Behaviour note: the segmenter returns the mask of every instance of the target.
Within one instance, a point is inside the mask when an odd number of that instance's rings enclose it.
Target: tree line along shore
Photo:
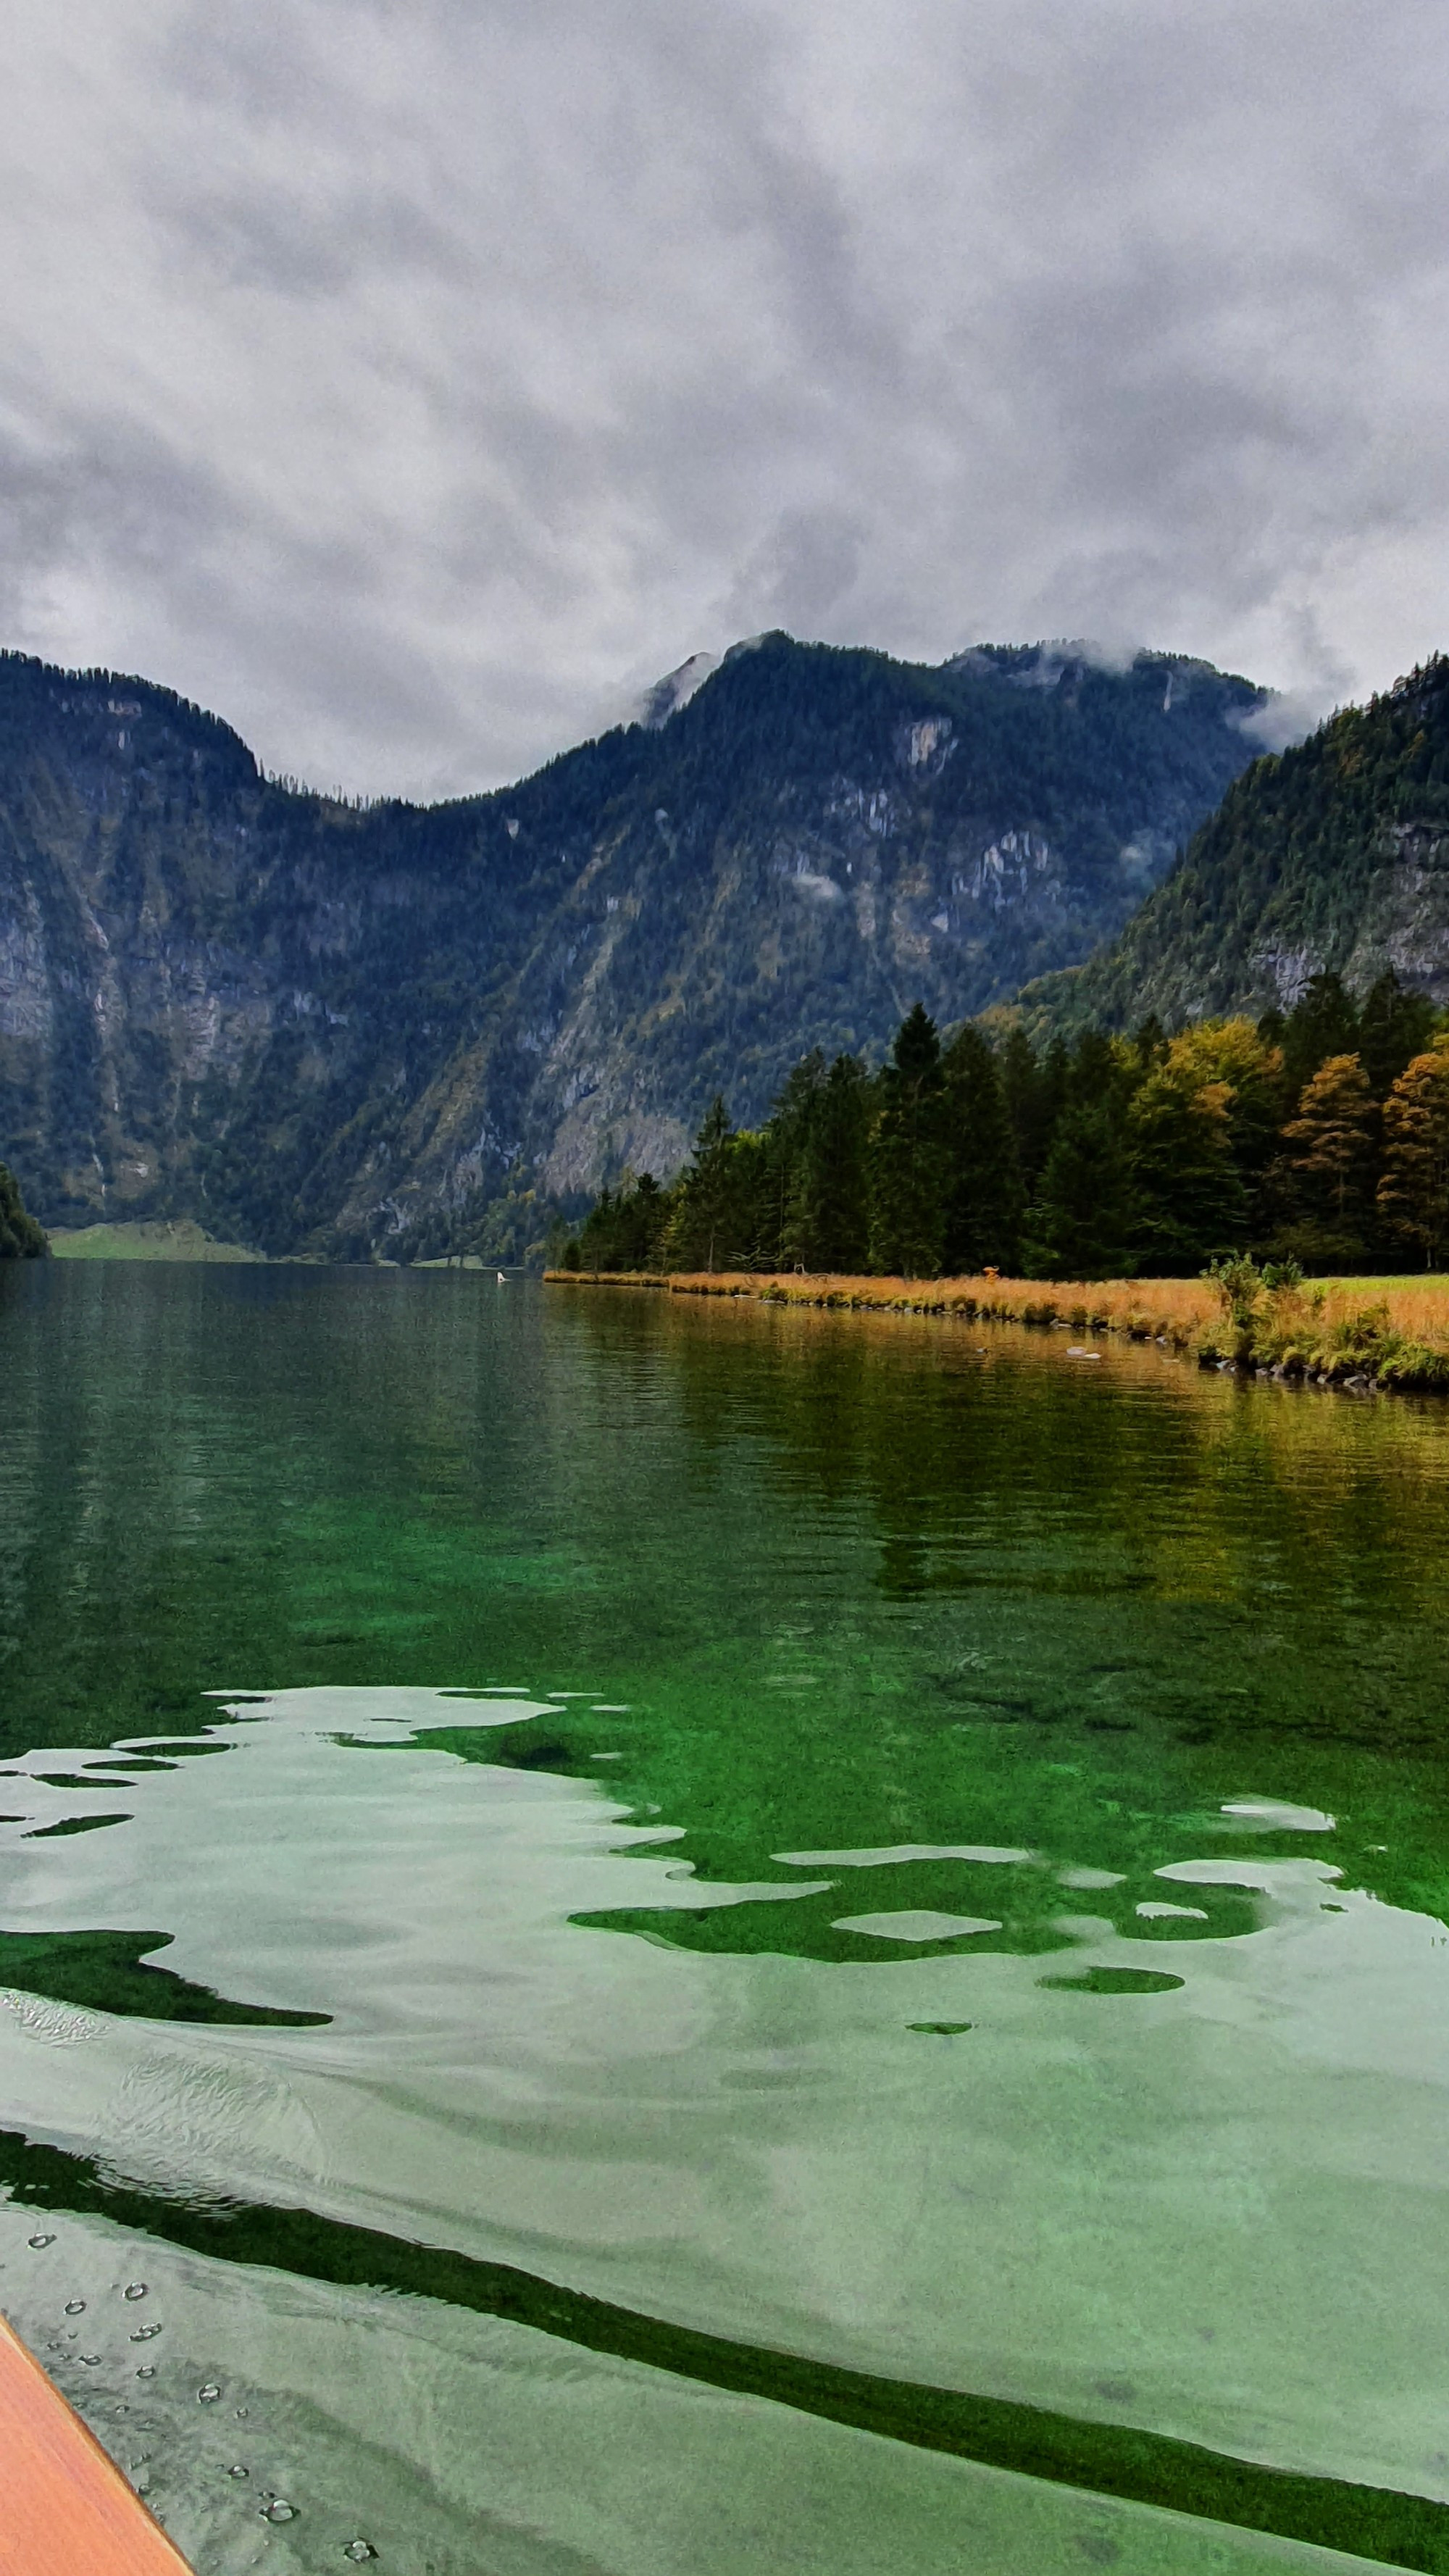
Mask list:
[[[769,1301],[946,1313],[1154,1337],[1211,1363],[1351,1385],[1449,1387],[1449,1283],[1395,1281],[1385,1274],[1434,1270],[1449,1251],[1449,1020],[1386,973],[1359,1002],[1335,974],[1321,973],[1288,1014],[1204,1018],[1170,1035],[1152,1018],[1127,1037],[1091,1030],[1036,1046],[1019,1020],[965,1024],[945,1043],[919,1003],[907,1014],[879,1071],[850,1056],[803,1058],[759,1130],[735,1130],[721,1099],[706,1113],[689,1163],[668,1187],[646,1174],[604,1189],[548,1276],[664,1282],[679,1290],[757,1295]]]
[[[908,1012],[879,1071],[850,1056],[807,1055],[792,1071],[763,1127],[737,1131],[721,1098],[710,1106],[685,1169],[665,1188],[647,1173],[605,1189],[561,1252],[558,1267],[596,1271],[791,1273],[936,1279],[984,1275],[1051,1281],[1189,1277],[1237,1255],[1315,1275],[1433,1269],[1449,1251],[1449,1021],[1386,973],[1359,1003],[1334,973],[1316,975],[1291,1013],[1201,1019],[1170,1035],[1150,1018],[1130,1038],[1089,1030],[1036,1047],[1019,1021],[965,1024],[944,1044],[922,1005]]]

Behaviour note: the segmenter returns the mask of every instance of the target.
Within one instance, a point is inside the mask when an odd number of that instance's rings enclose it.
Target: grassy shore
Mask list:
[[[99,1224],[75,1230],[55,1229],[48,1234],[53,1255],[60,1259],[124,1261],[257,1262],[266,1257],[235,1244],[215,1240],[191,1219],[172,1221],[136,1221]]]
[[[1449,1276],[1321,1280],[1273,1290],[1245,1275],[1230,1293],[1210,1278],[1056,1283],[989,1277],[908,1281],[897,1278],[728,1273],[575,1273],[552,1270],[544,1275],[551,1284],[653,1287],[678,1295],[706,1295],[839,1310],[934,1314],[976,1323],[1004,1322],[1159,1343],[1202,1364],[1361,1389],[1449,1389]]]

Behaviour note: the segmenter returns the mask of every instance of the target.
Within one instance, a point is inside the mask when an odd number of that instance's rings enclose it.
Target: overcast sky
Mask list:
[[[9,0],[0,108],[0,642],[161,679],[230,718],[271,768],[354,790],[442,794],[510,778],[597,725],[685,655],[770,626],[936,660],[972,641],[1084,635],[1195,652],[1293,692],[1305,715],[1388,680],[1449,638],[1449,19],[1435,0],[790,0]]]

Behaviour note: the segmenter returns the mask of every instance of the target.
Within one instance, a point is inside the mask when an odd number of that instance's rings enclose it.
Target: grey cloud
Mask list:
[[[148,670],[227,714],[271,766],[377,792],[447,793],[506,778],[587,730],[689,654],[772,624],[939,659],[980,637],[1092,634],[1113,654],[1145,641],[1205,655],[1279,687],[1262,738],[1402,669],[1438,643],[1449,552],[1449,179],[1441,151],[1449,63],[1435,6],[1230,0],[1191,14],[1148,0],[1008,0],[763,0],[692,14],[660,0],[75,0],[62,12],[19,0],[0,129],[15,186],[0,220],[0,641]]]

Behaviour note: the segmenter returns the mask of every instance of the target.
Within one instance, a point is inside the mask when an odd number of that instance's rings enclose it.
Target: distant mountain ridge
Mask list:
[[[1305,741],[1243,771],[1169,876],[1150,894],[1123,932],[1082,966],[1029,984],[1019,998],[1029,1025],[1128,1027],[1155,1013],[1169,1028],[1212,1014],[1291,1007],[1315,973],[1334,971],[1357,996],[1391,969],[1405,988],[1449,1005],[1449,660],[1439,654],[1383,694],[1334,715]]]
[[[1142,653],[1124,671],[1065,647],[979,648],[935,669],[768,635],[700,675],[698,656],[655,690],[647,718],[562,755],[516,787],[426,810],[388,801],[362,809],[269,782],[230,727],[150,683],[0,656],[0,1142],[34,1211],[50,1224],[180,1216],[268,1250],[358,1254],[439,1250],[484,1218],[499,1253],[520,1249],[543,1193],[575,1198],[627,1165],[669,1173],[716,1089],[743,1120],[761,1117],[791,1064],[811,1045],[879,1054],[917,996],[942,1020],[961,1019],[1112,936],[1248,759],[1264,692],[1186,658]]]

